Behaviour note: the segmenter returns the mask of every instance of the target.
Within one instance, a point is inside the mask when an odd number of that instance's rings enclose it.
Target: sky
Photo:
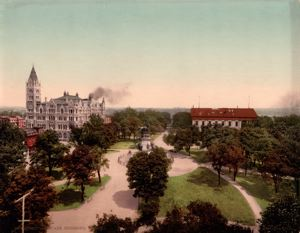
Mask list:
[[[280,105],[280,101],[293,87],[292,77],[293,57],[299,56],[292,53],[295,44],[292,37],[294,28],[290,11],[290,0],[164,0],[160,1],[152,0],[71,1],[67,0],[53,1],[12,0],[8,1],[0,0],[0,89],[0,106],[25,106],[25,86],[33,64],[42,86],[42,98],[57,98],[67,91],[71,94],[78,92],[80,96],[85,98],[99,86],[120,92],[126,87],[125,96],[115,103],[107,103],[107,107],[190,107],[194,106],[207,107],[247,107],[250,99],[250,107],[260,108],[265,107],[276,107]]]

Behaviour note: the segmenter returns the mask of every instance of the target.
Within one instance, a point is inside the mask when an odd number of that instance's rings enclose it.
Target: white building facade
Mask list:
[[[216,109],[210,108],[192,108],[191,110],[192,124],[196,126],[201,130],[201,126],[213,125],[217,124],[225,127],[229,127],[239,129],[241,129],[242,125],[243,122],[252,121],[257,119],[257,115],[254,109],[250,108],[220,108]]]
[[[32,128],[39,127],[45,129],[54,129],[58,134],[60,140],[68,140],[70,136],[70,126],[80,127],[87,121],[92,114],[100,115],[104,120],[105,116],[105,103],[104,99],[100,102],[91,98],[81,99],[78,94],[71,95],[67,92],[63,92],[63,96],[47,101],[47,98],[43,103],[41,100],[41,85],[36,74],[34,67],[33,67],[26,85],[26,128]]]

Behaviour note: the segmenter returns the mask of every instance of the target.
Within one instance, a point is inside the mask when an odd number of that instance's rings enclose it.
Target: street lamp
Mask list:
[[[17,220],[20,222],[22,222],[22,233],[24,233],[24,224],[25,222],[29,222],[31,220],[25,220],[25,198],[29,195],[30,195],[33,190],[32,188],[28,193],[23,195],[22,197],[15,201],[15,203],[16,203],[22,200],[22,220]]]

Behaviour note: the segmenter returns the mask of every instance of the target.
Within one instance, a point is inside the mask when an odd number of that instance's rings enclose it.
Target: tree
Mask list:
[[[157,198],[151,198],[147,203],[143,201],[139,204],[139,211],[140,215],[138,219],[137,220],[137,224],[138,226],[145,225],[149,225],[153,224],[156,220],[156,216],[159,212],[159,199]]]
[[[90,226],[90,230],[94,233],[133,233],[135,232],[137,228],[134,222],[129,218],[122,219],[117,217],[116,215],[110,215],[104,214],[102,218],[100,218],[97,214],[97,224]]]
[[[89,147],[85,145],[80,145],[82,146],[77,146],[71,154],[67,154],[64,158],[63,165],[63,169],[66,174],[68,180],[68,184],[69,184],[73,178],[73,182],[76,186],[80,186],[81,190],[81,199],[82,203],[84,201],[84,197],[85,185],[90,182],[90,179],[92,175],[93,169],[94,171],[93,163],[93,159],[90,153],[89,148]]]
[[[169,212],[167,212],[166,217],[162,222],[158,222],[148,233],[251,233],[251,230],[248,228],[242,227],[238,225],[229,225],[227,219],[221,214],[220,210],[216,208],[216,206],[211,204],[207,202],[196,201],[190,203],[187,207],[187,211],[181,208],[175,207]]]
[[[174,113],[172,121],[173,119],[172,127],[175,128],[188,128],[192,126],[192,121],[191,116],[189,112],[179,112],[175,114]]]
[[[240,142],[245,153],[245,174],[247,174],[247,171],[249,167],[251,168],[257,164],[255,163],[261,164],[263,160],[272,149],[273,148],[275,143],[275,139],[270,135],[266,129],[254,127],[255,128],[248,127],[246,127],[241,129],[240,134]]]
[[[8,122],[0,121],[0,175],[1,179],[0,180],[0,189],[2,185],[2,182],[5,187],[4,180],[8,173],[12,171],[16,167],[20,165],[24,164],[24,152],[26,151],[25,142],[25,132],[17,127]]]
[[[277,233],[298,233],[300,230],[300,204],[298,200],[291,196],[288,196],[280,198],[267,207],[267,209],[263,212],[262,217],[260,221],[260,232],[263,233],[270,233],[268,232]]]
[[[49,225],[48,212],[54,205],[56,198],[56,193],[53,186],[51,184],[51,180],[43,170],[31,166],[28,172],[23,169],[14,170],[10,175],[8,184],[0,195],[2,201],[0,209],[0,228],[2,233],[20,232],[20,223],[18,222],[22,217],[22,202],[15,203],[15,201],[27,193],[32,192],[26,199],[25,211],[26,219],[30,219],[30,221],[25,223],[25,232],[41,233],[46,232]]]
[[[230,144],[232,145],[227,145],[227,150],[226,148],[227,154],[228,165],[233,168],[233,179],[235,182],[238,171],[238,170],[241,164],[245,161],[245,157],[243,151],[243,150],[239,144]]]
[[[36,142],[36,150],[31,156],[31,162],[39,165],[45,168],[46,166],[48,169],[48,175],[51,176],[53,168],[62,166],[62,160],[65,153],[68,152],[69,148],[61,143],[59,142],[59,138],[57,134],[54,130],[47,130],[39,135],[38,136]]]
[[[101,173],[100,175],[101,169],[102,167],[107,168],[109,168],[109,160],[106,158],[105,157],[102,151],[98,146],[94,146],[90,151],[91,157],[92,155],[93,162],[93,166],[97,173],[98,177],[98,180],[100,184],[101,182]]]
[[[279,189],[279,185],[282,179],[282,176],[288,175],[290,171],[290,167],[288,166],[288,162],[287,158],[284,153],[284,151],[282,151],[278,148],[276,148],[267,155],[259,169],[259,171],[267,176],[270,174],[272,178],[274,185],[275,193],[277,193]]]
[[[132,157],[130,159],[127,165],[127,179],[129,183],[129,188],[134,190],[133,197],[139,197],[143,198],[146,203],[152,198],[157,198],[163,196],[167,181],[168,177],[167,173],[170,162],[162,148],[154,148],[150,153],[142,152],[138,152]]]
[[[197,143],[199,142],[200,134],[198,127],[192,126],[191,127],[183,129],[181,128],[176,129],[171,131],[165,138],[165,139],[169,145],[170,143],[173,147],[174,146],[175,151],[179,151],[183,149],[190,154],[190,149],[192,145]]]
[[[221,178],[220,176],[222,169],[222,167],[228,164],[227,147],[228,146],[224,143],[215,143],[208,148],[208,155],[211,159],[212,163],[212,167],[217,171],[218,175],[218,184],[219,186],[221,182]]]

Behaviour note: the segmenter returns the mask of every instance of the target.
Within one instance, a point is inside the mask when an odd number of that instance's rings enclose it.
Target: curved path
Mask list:
[[[174,167],[172,164],[172,170],[168,173],[171,177],[175,171],[175,175],[178,175],[182,172],[179,171],[183,169],[182,174],[193,171],[195,169],[199,166],[204,167],[217,174],[217,173],[212,167],[210,163],[202,164],[196,164],[196,166],[195,167],[195,162],[190,158],[186,156],[182,155],[174,154],[173,157],[175,156],[174,163]],[[231,184],[241,193],[248,203],[253,213],[256,220],[260,219],[262,210],[253,196],[250,195],[244,188],[227,176],[223,175],[221,175],[222,178],[227,181]],[[163,149],[169,150],[173,148],[166,144],[163,140],[163,134],[162,134],[153,142],[158,146],[165,148]],[[258,226],[256,221],[256,226],[253,230],[257,233]],[[176,173],[177,168],[178,169],[179,169],[177,174]]]
[[[261,218],[261,214],[262,210],[253,196],[252,196],[240,185],[227,176],[221,174],[221,177],[232,185],[241,193],[248,203],[250,207],[251,208],[255,218],[255,220],[257,220]],[[207,163],[205,164],[201,164],[200,167],[204,167],[208,169],[218,175],[218,173],[212,168],[211,164]],[[256,224],[256,228],[258,226],[257,222]]]
[[[110,162],[110,168],[105,171],[104,173],[112,177],[111,178],[104,188],[100,189],[87,201],[80,207],[76,209],[61,211],[53,211],[49,212],[51,223],[49,233],[59,232],[63,233],[67,232],[80,233],[85,233],[90,232],[87,227],[96,223],[96,216],[98,213],[101,217],[104,213],[111,214],[115,214],[120,217],[131,217],[133,218],[137,216],[136,210],[138,205],[137,199],[132,196],[133,191],[129,189],[126,174],[126,167],[119,164],[118,161],[118,157],[123,154],[128,152],[128,150],[122,150],[119,152],[111,153],[106,156]]]
[[[177,176],[192,172],[194,170],[198,168],[198,164],[190,157],[182,155],[177,153],[167,152],[169,154],[174,158],[174,161],[173,161],[171,170],[168,172],[169,176]],[[163,137],[164,133],[160,135],[152,142],[155,144],[155,145],[163,148],[167,150],[169,150],[173,149],[173,147],[168,145],[163,141]]]

